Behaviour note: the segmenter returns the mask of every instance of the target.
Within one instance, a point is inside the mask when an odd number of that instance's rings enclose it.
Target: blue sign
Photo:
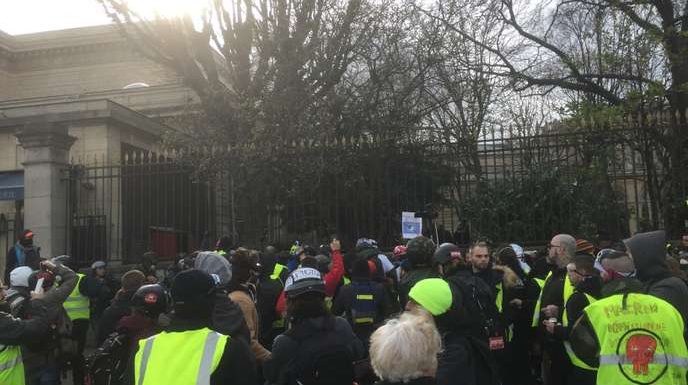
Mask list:
[[[24,175],[23,171],[14,171],[10,172],[0,172],[0,201],[7,201],[24,200]]]

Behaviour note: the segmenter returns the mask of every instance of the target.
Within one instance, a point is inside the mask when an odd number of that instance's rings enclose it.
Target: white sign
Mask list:
[[[422,218],[415,218],[415,212],[402,212],[401,225],[402,223],[402,238],[407,239],[411,239],[416,237],[422,235]]]

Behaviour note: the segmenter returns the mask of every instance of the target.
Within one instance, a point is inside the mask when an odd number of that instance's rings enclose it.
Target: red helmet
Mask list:
[[[393,249],[393,253],[394,257],[399,258],[406,254],[407,250],[407,247],[403,245],[398,245]]]

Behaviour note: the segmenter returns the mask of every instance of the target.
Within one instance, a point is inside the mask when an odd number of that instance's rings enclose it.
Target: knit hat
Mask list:
[[[452,293],[448,283],[442,279],[436,278],[428,278],[420,281],[413,286],[409,293],[409,297],[421,306],[427,310],[434,316],[438,316],[445,313],[451,308],[452,302]]]
[[[208,298],[215,286],[215,283],[213,279],[209,274],[197,269],[193,269],[186,271],[180,272],[175,278],[172,286],[171,293],[176,305],[182,305],[187,303],[191,303]]]
[[[232,266],[226,258],[214,252],[202,252],[197,255],[194,264],[195,268],[215,277],[216,282],[223,285],[229,282],[232,277]]]
[[[595,247],[592,243],[586,240],[582,239],[578,239],[577,241],[576,239],[576,253],[586,253],[592,255],[593,255]]]
[[[32,269],[27,266],[23,266],[13,269],[10,273],[10,287],[29,287],[29,277],[32,273]]]
[[[144,284],[145,280],[145,275],[141,271],[137,270],[130,270],[123,274],[121,278],[121,282],[122,290],[130,293],[134,293],[137,290]]]

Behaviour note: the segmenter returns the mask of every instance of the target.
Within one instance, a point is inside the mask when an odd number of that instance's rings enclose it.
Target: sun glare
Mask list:
[[[188,15],[194,16],[202,13],[207,8],[208,2],[205,0],[128,0],[127,2],[130,8],[146,18],[162,17],[163,18],[173,18]]]

